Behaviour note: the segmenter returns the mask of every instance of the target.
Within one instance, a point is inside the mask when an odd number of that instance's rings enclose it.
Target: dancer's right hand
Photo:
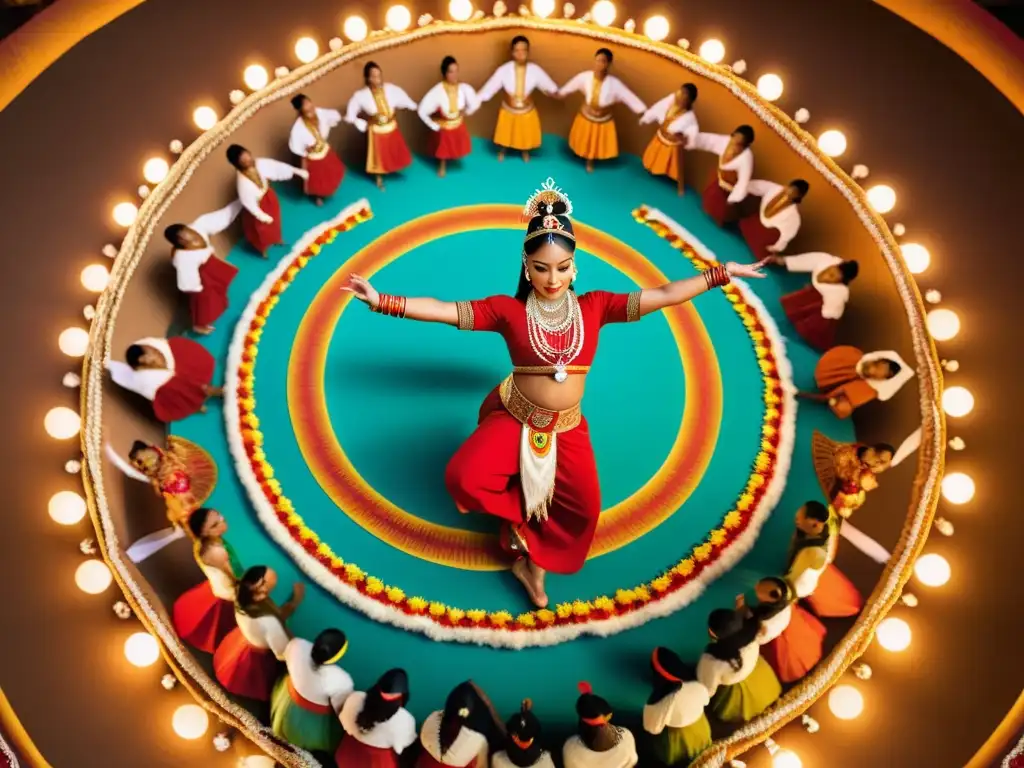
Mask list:
[[[366,279],[358,275],[350,274],[347,279],[341,290],[347,292],[352,293],[356,298],[374,308],[376,307],[379,301],[379,294]]]

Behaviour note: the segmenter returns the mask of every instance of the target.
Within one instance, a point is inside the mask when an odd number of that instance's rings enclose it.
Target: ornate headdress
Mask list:
[[[528,221],[539,216],[544,217],[542,227],[528,234],[525,239],[527,241],[537,237],[552,234],[558,234],[575,242],[575,236],[571,229],[564,224],[554,212],[554,203],[561,202],[566,209],[558,215],[567,216],[571,215],[573,209],[571,201],[568,197],[555,183],[553,177],[548,177],[541,187],[535,191],[528,200],[523,210],[523,220]]]

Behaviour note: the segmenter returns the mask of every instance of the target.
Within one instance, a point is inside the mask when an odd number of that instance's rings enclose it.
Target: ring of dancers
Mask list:
[[[447,324],[468,331],[487,331],[501,334],[508,348],[514,370],[487,396],[480,410],[478,426],[449,462],[444,481],[460,512],[481,512],[500,518],[502,547],[513,559],[512,571],[535,606],[546,607],[545,573],[571,574],[581,569],[590,549],[601,510],[600,488],[588,426],[580,407],[587,376],[597,350],[600,331],[607,324],[633,322],[648,314],[686,303],[699,295],[730,283],[731,277],[761,278],[763,263],[744,265],[733,263],[712,267],[698,276],[624,294],[598,290],[579,295],[574,291],[578,274],[571,202],[550,177],[525,205],[524,217],[529,223],[525,233],[516,293],[471,301],[446,302],[431,298],[411,298],[379,293],[362,276],[350,275],[344,288],[375,312],[392,317]]]

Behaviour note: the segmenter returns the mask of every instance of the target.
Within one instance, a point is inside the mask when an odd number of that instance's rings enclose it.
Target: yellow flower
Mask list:
[[[771,457],[766,453],[762,452],[757,455],[755,460],[754,467],[756,471],[761,472],[767,471],[771,464]]]
[[[377,595],[384,591],[384,584],[378,577],[369,577],[366,582],[366,590],[369,595]]]
[[[508,611],[503,610],[490,614],[489,618],[492,624],[497,627],[503,627],[514,619]]]
[[[450,621],[454,624],[458,624],[466,615],[465,611],[458,608],[452,607],[448,609],[448,617]]]
[[[694,561],[690,558],[686,558],[675,566],[674,570],[679,576],[685,577],[689,575],[694,571],[695,565]]]
[[[242,419],[242,423],[252,429],[258,429],[260,425],[259,418],[253,413],[249,411]]]
[[[247,412],[252,411],[255,407],[255,399],[251,398],[243,398],[239,400],[239,404],[242,410]]]
[[[330,561],[331,567],[335,569],[344,567],[344,561],[340,558],[335,555],[329,554]]]
[[[271,296],[268,300],[267,304],[270,309],[273,309],[279,302],[279,296]]]
[[[721,545],[726,541],[727,533],[724,529],[715,529],[710,536],[710,543],[713,545]]]
[[[352,563],[348,563],[344,567],[346,575],[351,581],[358,582],[362,581],[365,576],[364,572],[356,565]]]
[[[556,606],[556,613],[559,618],[565,619],[571,617],[573,610],[572,604],[568,603],[561,603]]]
[[[635,591],[620,589],[616,591],[615,600],[619,605],[628,606],[635,602],[637,598]]]
[[[408,608],[416,613],[421,613],[426,609],[428,604],[427,601],[420,597],[414,596],[407,601]]]
[[[762,433],[764,437],[769,438],[774,437],[778,435],[778,429],[774,426],[770,424],[766,424],[762,429]],[[762,442],[762,446],[766,443],[770,444],[768,440]]]
[[[478,609],[475,609],[467,611],[467,618],[475,624],[481,623],[486,617],[486,611],[480,610]]]
[[[667,575],[663,575],[654,579],[651,583],[651,587],[658,592],[664,592],[670,588],[671,584],[671,577]]]
[[[646,585],[640,585],[635,588],[634,592],[638,600],[645,602],[649,601],[652,596],[649,589]]]
[[[749,493],[742,494],[737,502],[737,509],[741,512],[747,511],[753,503],[753,496]]]
[[[255,430],[251,432],[254,445],[258,446],[262,446],[264,443],[264,437],[262,432]]]
[[[267,481],[267,486],[276,494],[280,496],[282,491],[280,483],[277,479],[271,479]]]
[[[447,607],[443,603],[437,602],[431,602],[429,605],[429,612],[432,616],[439,617],[444,616],[447,611]]]
[[[541,609],[536,612],[536,617],[541,623],[548,624],[553,624],[557,616],[551,611],[547,609]]]
[[[405,598],[405,594],[402,589],[395,587],[387,587],[386,593],[389,600],[394,603],[401,603]]]
[[[272,466],[268,462],[263,462],[261,469],[265,478],[268,480],[274,479],[274,471]]]
[[[522,626],[531,628],[535,626],[536,620],[534,616],[529,613],[519,615],[516,619],[516,623]]]
[[[761,345],[757,345],[755,348],[755,353],[756,357],[760,360],[764,359],[768,354],[768,349]]]
[[[250,361],[243,361],[239,366],[239,370],[244,374],[251,374],[253,371],[254,363]]]
[[[286,270],[285,275],[288,280],[293,280],[299,271],[299,267],[293,265]]]
[[[764,439],[761,444],[761,449],[764,454],[770,459],[772,454],[776,453],[776,448],[770,440]]]
[[[759,363],[760,370],[765,373],[773,372],[775,368],[775,364],[767,360],[760,360]]]
[[[278,510],[287,514],[290,515],[294,512],[294,507],[290,499],[286,498],[281,498],[278,504]]]
[[[309,261],[309,257],[305,256],[299,256],[296,261],[297,266],[301,268],[306,266]]]
[[[606,596],[600,596],[594,600],[594,605],[595,609],[607,612],[614,612],[615,604],[613,600]]]
[[[726,514],[724,521],[724,528],[731,529],[738,527],[742,521],[742,516],[739,511],[733,510]]]
[[[287,515],[287,522],[288,526],[293,527],[304,527],[302,519],[298,515],[293,512],[289,512]]]
[[[760,331],[752,331],[749,335],[754,342],[760,342],[764,340],[765,336],[764,332]]]
[[[325,543],[321,542],[317,549],[318,554],[328,557],[331,555],[331,551],[330,546]]]
[[[727,294],[727,300],[732,303],[736,303],[740,302],[741,298],[738,293],[729,291]]]
[[[582,600],[574,600],[572,607],[572,612],[577,616],[583,617],[587,616],[591,613],[592,607],[590,603]]]
[[[764,397],[764,402],[769,406],[778,406],[781,402],[781,398],[773,393],[766,393]]]
[[[764,417],[766,421],[777,421],[780,417],[780,413],[777,408],[770,407],[766,409]]]
[[[309,250],[311,254],[315,256],[319,254],[321,250],[321,246],[315,243],[310,246]]]
[[[693,554],[697,561],[702,562],[708,559],[712,552],[712,545],[708,543],[704,543],[694,549]]]
[[[751,476],[749,482],[751,486],[755,489],[759,488],[763,486],[765,482],[765,478],[761,475],[756,474]]]

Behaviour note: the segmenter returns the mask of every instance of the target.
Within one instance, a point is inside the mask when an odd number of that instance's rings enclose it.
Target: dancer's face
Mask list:
[[[823,522],[812,518],[806,514],[805,510],[801,506],[796,515],[796,527],[804,533],[810,536],[815,536],[821,533],[825,526]]]
[[[861,453],[861,460],[870,469],[877,474],[886,470],[891,466],[893,455],[888,449],[871,446],[864,449]]]
[[[534,253],[526,257],[531,283],[537,295],[547,301],[557,300],[565,294],[573,281],[574,269],[574,255],[555,243],[547,243]]]
[[[226,532],[228,527],[225,519],[218,511],[211,510],[201,530],[201,537],[206,538],[222,536]]]
[[[369,72],[367,78],[367,85],[373,88],[379,88],[383,82],[382,71],[378,68],[374,67]]]
[[[605,54],[600,53],[595,56],[593,66],[593,71],[597,76],[602,77],[607,74],[610,66],[610,62]]]
[[[452,85],[458,84],[459,80],[459,68],[457,63],[451,63],[445,73],[445,81]]]
[[[514,61],[520,64],[523,64],[527,62],[529,55],[529,47],[527,43],[519,42],[512,48],[512,57]]]
[[[299,111],[302,117],[308,120],[312,120],[316,118],[317,115],[315,106],[311,99],[308,98],[303,100]]]
[[[153,448],[145,448],[134,453],[131,457],[132,462],[139,470],[148,475],[152,475],[159,469],[160,463],[160,457],[158,452]]]

